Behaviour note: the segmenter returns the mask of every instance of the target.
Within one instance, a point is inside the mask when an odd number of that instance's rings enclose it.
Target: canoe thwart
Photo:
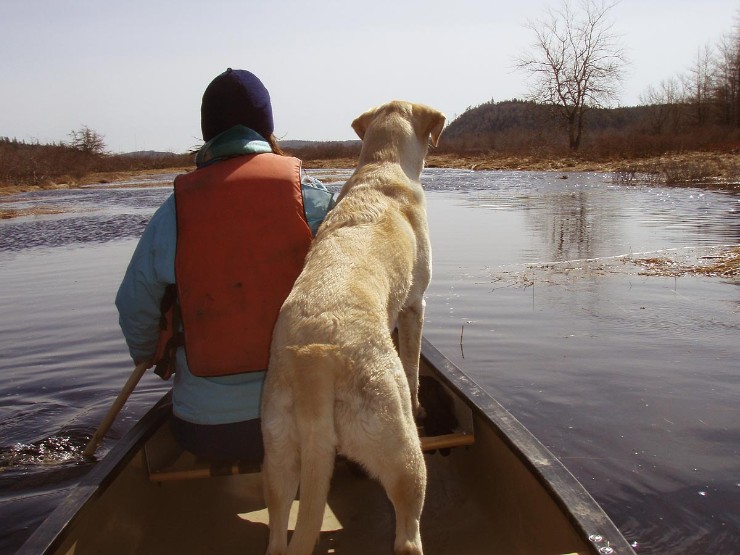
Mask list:
[[[171,434],[169,426],[162,426],[158,431],[156,441],[151,441],[144,447],[144,455],[150,482],[160,482],[245,474],[258,473],[261,465],[259,461],[212,462],[200,459],[180,446]]]
[[[426,452],[441,449],[445,449],[464,446],[468,446],[473,444],[475,440],[474,434],[463,431],[453,433],[434,436],[424,436],[420,437],[422,450]]]
[[[149,480],[153,482],[162,482],[235,475],[256,473],[260,472],[260,464],[253,462],[245,462],[239,461],[231,463],[211,463],[195,461],[190,462],[186,461],[191,457],[184,456],[185,461],[179,460],[170,467],[158,470],[149,469]]]
[[[150,481],[155,482],[161,482],[207,478],[260,472],[260,463],[252,461],[239,461],[231,463],[211,463],[200,460],[186,451],[174,447],[169,458],[146,452],[147,467]],[[422,447],[425,452],[464,446],[468,446],[474,443],[474,435],[463,431],[435,436],[424,436],[420,438]],[[159,464],[154,463],[159,459]]]
[[[452,394],[449,388],[428,376],[420,376],[420,399],[425,410],[426,415],[418,429],[423,452],[439,451],[443,454],[449,454],[449,449],[473,445],[475,441],[472,410],[464,402]],[[198,458],[194,455],[182,449],[171,434],[169,426],[163,426],[157,433],[156,441],[150,441],[144,449],[144,453],[150,481],[159,483],[163,482],[255,473],[260,472],[260,462],[211,463]]]

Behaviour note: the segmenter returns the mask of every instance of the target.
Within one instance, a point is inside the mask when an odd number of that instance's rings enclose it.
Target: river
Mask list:
[[[740,242],[740,190],[735,186],[707,188],[617,184],[609,173],[483,172],[431,169],[423,172],[433,249],[433,280],[428,291],[425,334],[442,351],[526,425],[587,488],[641,554],[737,553],[740,527],[740,280],[672,272],[681,265],[706,264]],[[113,298],[136,241],[154,210],[171,193],[171,176],[161,176],[161,184],[142,187],[107,186],[21,194],[0,199],[7,208],[44,208],[49,214],[0,220],[0,552],[13,552],[92,466],[79,455],[132,369],[118,326]],[[101,457],[169,386],[153,375],[145,376],[98,451]],[[349,171],[315,170],[309,172],[338,190]]]

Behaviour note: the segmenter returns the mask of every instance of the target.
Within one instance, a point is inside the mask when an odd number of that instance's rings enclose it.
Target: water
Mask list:
[[[646,277],[625,257],[671,257],[689,262],[720,253],[719,245],[740,245],[740,190],[613,185],[610,175],[503,172],[428,170],[424,174],[434,255],[434,277],[427,296],[426,334],[433,343],[492,394],[558,456],[606,510],[639,553],[666,554],[734,553],[740,537],[740,366],[740,291],[737,281],[700,277]],[[12,208],[35,206],[64,210],[62,214],[17,218],[0,222],[0,535],[0,552],[12,552],[91,467],[79,454],[132,369],[118,326],[112,298],[146,220],[171,191],[168,185],[143,188],[108,188],[42,192],[1,199]],[[145,376],[98,451],[103,455],[168,387],[156,375]],[[348,172],[315,172],[337,190]]]

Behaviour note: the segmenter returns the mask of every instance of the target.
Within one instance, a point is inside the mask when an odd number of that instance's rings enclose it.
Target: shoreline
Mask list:
[[[582,156],[518,156],[495,153],[481,154],[430,153],[426,159],[426,167],[433,168],[464,169],[478,171],[497,171],[594,172],[617,174],[620,183],[653,183],[702,186],[711,185],[726,185],[740,187],[740,152],[714,151],[693,151],[641,158],[590,159]],[[145,186],[147,181],[135,182],[148,176],[172,173],[185,173],[194,169],[194,165],[169,168],[90,173],[81,179],[58,183],[51,182],[35,185],[16,185],[0,183],[0,202],[10,195],[36,191],[79,188],[85,186],[131,181],[135,183],[120,186]],[[338,158],[334,159],[303,159],[303,166],[307,169],[353,169],[357,162],[357,158]]]
[[[581,155],[561,156],[512,155],[502,153],[474,154],[442,153],[429,153],[426,158],[426,167],[433,168],[466,169],[480,171],[506,170],[511,171],[593,172],[612,173],[637,173],[654,174],[677,168],[691,169],[694,174],[707,178],[713,178],[740,182],[740,152],[718,151],[689,151],[681,153],[667,153],[663,155],[637,158],[616,157],[605,159],[592,159]],[[303,160],[304,166],[308,169],[351,168],[355,166],[357,159],[347,158],[324,160]]]
[[[108,184],[133,180],[140,179],[145,176],[157,175],[173,173],[185,173],[195,168],[193,167],[177,167],[158,169],[152,169],[106,172],[94,172],[89,174],[78,180],[71,180],[59,183],[49,182],[44,184],[30,185],[19,185],[0,183],[0,202],[9,195],[19,194],[29,192],[48,190],[73,189],[91,185]]]

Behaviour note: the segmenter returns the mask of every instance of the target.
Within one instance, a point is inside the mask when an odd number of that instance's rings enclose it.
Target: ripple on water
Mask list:
[[[88,430],[67,429],[54,436],[48,437],[36,442],[29,444],[18,443],[7,447],[0,447],[0,469],[17,468],[28,466],[51,466],[72,463],[82,463],[86,462],[82,455],[82,451],[92,435]]]
[[[138,214],[121,214],[110,216],[79,216],[49,217],[28,221],[24,217],[4,224],[0,236],[0,251],[22,251],[36,247],[60,247],[75,244],[101,243],[116,239],[141,236],[150,216]]]

